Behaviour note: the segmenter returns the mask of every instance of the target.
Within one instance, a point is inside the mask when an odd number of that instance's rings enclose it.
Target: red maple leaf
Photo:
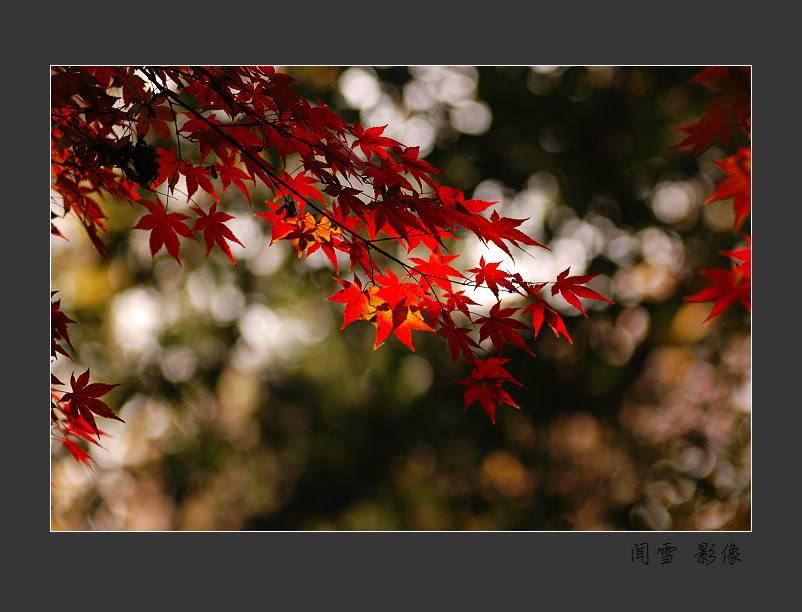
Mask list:
[[[362,288],[361,280],[354,274],[354,282],[344,281],[335,277],[335,279],[343,288],[327,299],[345,304],[343,329],[348,325],[356,320],[360,319],[373,312],[374,308],[371,305],[371,298],[370,293]]]
[[[372,303],[376,308],[376,318],[373,323],[377,326],[377,335],[374,350],[392,332],[413,351],[415,350],[411,340],[411,329],[433,332],[436,331],[424,321],[422,314],[424,308],[421,304],[423,296],[423,289],[418,283],[403,283],[388,269],[386,275],[374,275],[373,280],[383,286],[370,288],[373,299]]]
[[[487,234],[490,240],[511,256],[510,252],[504,241],[508,242],[520,248],[519,242],[532,246],[540,247],[549,250],[546,246],[536,241],[516,228],[528,219],[518,219],[502,217],[494,210],[491,214],[490,221],[494,232]]]
[[[707,68],[691,79],[689,83],[701,83],[718,93],[709,103],[701,119],[694,123],[676,128],[688,134],[685,139],[670,149],[677,149],[692,147],[691,157],[695,157],[710,146],[716,139],[729,146],[732,130],[739,129],[747,130],[750,122],[751,97],[751,69],[747,66],[737,67],[713,66]]]
[[[352,187],[346,187],[337,189],[337,196],[336,203],[341,215],[344,216],[350,215],[352,212],[359,217],[363,217],[365,213],[365,203],[357,197],[361,192]]]
[[[179,166],[182,161],[177,155],[175,149],[171,148],[167,150],[158,146],[156,150],[158,156],[159,169],[153,183],[154,187],[163,183],[168,180],[170,181],[168,186],[172,194],[177,179]]]
[[[723,160],[714,162],[729,175],[722,180],[712,195],[705,200],[706,203],[733,198],[735,217],[734,230],[739,230],[742,223],[751,211],[751,148],[740,148],[737,153]]]
[[[411,337],[411,329],[433,332],[436,331],[425,322],[421,313],[422,309],[418,304],[409,303],[405,300],[392,305],[386,302],[380,304],[376,306],[377,315],[374,323],[377,327],[377,332],[374,350],[388,337],[391,332],[411,350],[415,351]]]
[[[223,224],[235,217],[216,210],[217,204],[212,205],[208,214],[196,206],[191,209],[198,213],[199,217],[192,228],[192,231],[203,231],[208,256],[215,243],[224,251],[234,265],[236,266],[236,262],[231,252],[230,247],[226,241],[229,240],[235,242],[244,248],[244,245],[238,240],[229,227]]]
[[[745,277],[751,279],[751,237],[748,235],[744,235],[744,238],[747,243],[747,246],[729,251],[721,251],[721,254],[730,257],[738,262],[737,267],[742,270]]]
[[[358,319],[366,320],[376,326],[377,330],[374,350],[392,333],[412,350],[415,350],[411,340],[411,330],[436,331],[423,320],[422,313],[425,309],[421,302],[423,291],[417,283],[400,283],[396,275],[387,269],[387,275],[374,275],[373,280],[383,286],[373,286],[363,290],[361,282],[355,275],[353,283],[335,278],[343,288],[327,299],[346,304],[343,327]]]
[[[91,470],[90,461],[95,461],[89,454],[88,452],[83,449],[74,442],[68,438],[64,437],[61,440],[61,444],[68,449],[76,461],[83,464]]]
[[[204,120],[194,117],[187,120],[182,126],[179,131],[188,133],[188,137],[192,140],[199,143],[200,147],[200,161],[204,160],[213,151],[218,157],[225,158],[231,154],[227,148],[231,146],[229,141],[209,124],[210,123],[216,126],[224,125],[219,120],[212,116],[207,116]]]
[[[55,358],[57,353],[63,354],[69,359],[71,359],[63,347],[59,344],[59,340],[65,340],[69,346],[71,350],[75,351],[70,340],[67,325],[75,322],[67,317],[64,313],[60,311],[60,300],[51,303],[51,328],[52,332],[51,347],[51,356]],[[51,298],[58,292],[54,291],[51,294]]]
[[[478,200],[465,200],[462,190],[446,185],[440,185],[439,181],[434,180],[434,191],[442,204],[463,216],[471,217],[499,202],[490,202]],[[488,222],[483,216],[481,220]]]
[[[392,305],[400,302],[411,303],[416,303],[423,297],[424,291],[422,287],[417,283],[405,282],[402,283],[392,271],[386,268],[386,275],[374,275],[372,280],[381,285],[380,292],[383,299]]]
[[[151,96],[145,88],[145,83],[143,79],[133,72],[133,68],[127,67],[119,70],[116,75],[115,84],[120,86],[124,104],[127,106],[135,102],[146,102]]]
[[[149,242],[151,252],[153,256],[165,245],[168,252],[181,266],[179,256],[179,240],[177,234],[197,241],[184,221],[189,216],[182,213],[173,213],[167,214],[164,204],[157,198],[156,204],[145,200],[143,202],[151,212],[140,219],[133,229],[151,230]]]
[[[97,446],[101,446],[98,438],[109,435],[102,430],[93,428],[80,414],[76,415],[68,412],[67,417],[64,422],[64,432],[75,437],[87,440]]]
[[[713,281],[712,285],[690,296],[685,297],[683,301],[696,302],[716,301],[705,322],[709,321],[720,315],[725,311],[737,300],[751,313],[751,278],[745,274],[745,268],[735,264],[730,270],[699,270],[700,274]]]
[[[470,319],[470,311],[469,307],[472,305],[477,305],[479,304],[470,298],[471,297],[466,296],[464,291],[458,291],[454,292],[446,292],[445,296],[447,299],[446,309],[450,311],[458,310]]]
[[[310,105],[305,108],[305,119],[314,133],[322,135],[326,135],[332,132],[339,133],[343,132],[346,126],[343,119],[331,111],[329,107],[318,98],[317,101],[318,106],[314,107]]]
[[[695,157],[705,150],[718,138],[725,146],[729,146],[732,126],[728,121],[730,115],[717,112],[708,111],[699,121],[675,128],[689,135],[671,149],[678,149],[692,147],[691,158]]]
[[[199,187],[214,197],[217,202],[219,202],[219,198],[210,179],[210,170],[200,165],[194,166],[186,161],[181,161],[178,167],[180,173],[185,176],[187,185],[188,197],[190,200]]]
[[[363,241],[356,237],[343,239],[343,243],[350,252],[350,264],[349,269],[353,269],[358,266],[362,268],[363,271],[369,275],[378,269],[378,265],[372,257],[369,249]]]
[[[386,192],[389,197],[385,197],[384,204],[392,200],[392,196],[397,195],[401,188],[412,190],[412,186],[397,169],[398,164],[382,158],[379,166],[369,163],[364,175],[366,178],[371,180],[374,186],[374,192],[376,196],[382,193]]]
[[[373,152],[381,157],[388,160],[392,159],[385,147],[392,147],[401,145],[396,141],[381,135],[387,126],[373,127],[366,129],[358,122],[354,122],[353,132],[357,139],[351,145],[352,149],[358,145],[367,159],[369,160]]]
[[[300,214],[294,217],[288,218],[288,214],[284,213],[279,214],[282,208],[286,208],[287,204],[280,207],[275,203],[267,203],[277,210],[254,214],[273,223],[271,244],[277,240],[289,240],[295,245],[299,258],[306,252],[307,257],[319,249],[323,250],[335,269],[339,273],[338,263],[335,249],[346,250],[341,241],[342,230],[336,226],[325,216],[321,216],[319,220],[309,213]]]
[[[449,320],[443,321],[440,328],[437,332],[438,335],[447,339],[449,348],[452,358],[452,362],[455,362],[460,353],[463,353],[466,358],[469,362],[473,361],[473,352],[471,347],[478,347],[477,342],[469,335],[471,330],[464,327],[457,327]]]
[[[408,147],[398,152],[400,159],[400,163],[404,170],[414,177],[420,186],[422,186],[422,181],[427,183],[429,186],[434,187],[434,181],[427,175],[438,173],[443,173],[444,171],[438,169],[426,161],[418,159],[420,147],[417,146],[413,147]]]
[[[218,175],[222,183],[222,190],[223,194],[232,182],[246,197],[249,205],[251,207],[250,192],[247,186],[245,185],[244,180],[250,180],[250,176],[237,166],[226,163],[227,164],[215,164],[214,169]]]
[[[82,417],[94,430],[96,434],[100,436],[93,413],[103,417],[117,420],[123,422],[103,401],[97,399],[119,385],[98,383],[89,384],[90,370],[88,369],[76,380],[71,373],[70,384],[73,391],[65,393],[60,401],[64,403],[70,402],[68,409],[75,419]]]
[[[279,180],[279,184],[275,189],[276,198],[295,199],[297,203],[299,212],[303,211],[304,205],[308,198],[314,198],[322,202],[328,207],[328,203],[317,188],[314,185],[315,179],[302,172],[295,177],[283,170]]]
[[[137,133],[140,138],[144,138],[147,134],[152,127],[163,141],[170,142],[172,138],[171,132],[168,124],[174,120],[174,114],[168,106],[164,105],[165,97],[160,95],[149,100],[142,100],[141,110],[137,119]]]
[[[537,295],[537,299],[524,309],[522,313],[532,312],[532,323],[534,330],[535,338],[537,336],[544,320],[549,326],[558,338],[561,332],[572,344],[572,339],[569,334],[562,319],[556,311],[547,304]]]
[[[480,317],[476,320],[476,324],[481,324],[479,342],[489,337],[498,354],[502,354],[503,347],[506,341],[534,355],[533,351],[527,347],[518,330],[527,329],[526,325],[511,317],[520,309],[514,308],[500,308],[500,301],[491,307],[488,317]]]
[[[452,290],[452,285],[449,277],[454,277],[465,278],[464,275],[452,267],[447,264],[460,256],[458,255],[448,255],[444,256],[438,251],[434,251],[430,253],[428,262],[420,258],[414,257],[410,257],[410,261],[417,264],[409,273],[409,275],[419,274],[426,277],[432,282],[438,285],[448,292]]]
[[[557,280],[553,284],[551,288],[551,295],[554,296],[559,292],[567,302],[576,308],[586,317],[588,316],[582,307],[579,297],[599,300],[614,303],[597,292],[586,287],[580,286],[601,275],[599,274],[568,277],[570,267],[558,275]]]
[[[721,104],[730,112],[741,127],[746,128],[750,120],[751,97],[751,66],[712,66],[706,68],[689,80],[689,84],[701,83],[717,93],[716,101]]]
[[[473,268],[467,271],[475,273],[474,283],[476,287],[484,283],[498,298],[499,286],[513,292],[517,291],[514,285],[508,279],[513,277],[510,273],[497,269],[501,262],[486,263],[481,255],[478,268]]]
[[[478,401],[489,415],[495,424],[495,411],[498,405],[505,403],[509,404],[516,408],[520,408],[502,387],[503,382],[510,382],[521,385],[501,364],[506,363],[508,359],[495,358],[479,359],[474,360],[471,378],[455,381],[468,387],[464,394],[465,410],[473,403]]]

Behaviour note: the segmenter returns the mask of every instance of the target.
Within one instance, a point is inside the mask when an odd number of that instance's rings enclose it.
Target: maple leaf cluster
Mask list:
[[[716,93],[709,103],[703,115],[697,122],[676,128],[689,135],[673,148],[691,148],[691,157],[699,155],[717,141],[729,147],[734,132],[742,132],[751,139],[751,67],[714,66],[705,69],[690,80],[689,84],[700,83]],[[712,281],[711,285],[683,299],[692,302],[715,302],[706,321],[716,318],[738,301],[751,313],[751,236],[744,234],[746,246],[730,251],[720,252],[732,260],[730,270],[700,270],[701,275]],[[741,147],[725,159],[714,162],[727,174],[704,203],[732,199],[734,214],[734,231],[739,231],[744,221],[751,214],[751,146]]]
[[[535,355],[529,345],[545,321],[554,332],[571,340],[559,313],[539,294],[550,283],[552,296],[559,295],[586,317],[580,298],[610,301],[584,285],[598,275],[570,276],[567,269],[554,281],[531,282],[481,257],[478,266],[458,269],[448,246],[467,233],[513,257],[513,249],[547,248],[518,229],[525,219],[504,218],[493,206],[497,203],[466,199],[462,191],[440,183],[434,176],[443,172],[419,157],[419,147],[408,147],[383,134],[387,126],[363,127],[358,121],[350,125],[320,101],[313,105],[292,88],[293,79],[269,67],[54,67],[51,78],[53,219],[71,214],[83,225],[102,257],[109,254],[102,240],[104,215],[98,202],[118,200],[145,210],[133,228],[147,232],[153,257],[163,248],[180,266],[182,246],[203,234],[207,256],[216,246],[236,265],[230,244],[242,244],[226,224],[232,217],[221,209],[224,192],[233,184],[249,201],[255,185],[267,186],[273,197],[255,215],[270,224],[272,241],[289,240],[302,258],[321,250],[330,261],[340,287],[328,300],[344,304],[344,327],[359,320],[376,327],[375,349],[393,335],[414,352],[413,330],[445,337],[452,360],[462,357],[472,369],[464,396],[465,408],[478,401],[493,420],[499,404],[517,406],[501,385],[517,382],[505,368],[504,348],[509,344]],[[83,419],[92,433],[99,434],[93,415],[118,419],[98,398],[112,387],[88,384],[88,369],[61,399],[67,413]],[[488,313],[480,312],[467,291],[489,288],[497,300]],[[203,191],[216,202],[206,211],[195,198]],[[170,203],[180,197],[194,205],[170,212]],[[340,279],[341,262],[346,260],[352,280]],[[52,323],[63,340],[65,320]],[[394,250],[384,246],[389,241],[400,246]],[[486,355],[491,345],[497,356]]]
[[[60,438],[60,442],[78,462],[90,467],[91,455],[78,443],[82,440],[100,446],[99,439],[106,433],[98,428],[95,416],[123,421],[100,398],[119,385],[115,384],[90,383],[90,370],[88,369],[76,379],[73,373],[70,378],[70,391],[63,391],[56,387],[66,385],[51,373],[51,426],[56,436]],[[51,292],[51,326],[52,331],[51,350],[51,357],[55,359],[60,354],[72,361],[66,347],[72,348],[67,325],[75,322],[68,318],[60,309],[60,300],[52,301],[55,292]]]
[[[742,67],[712,66],[704,69],[697,75],[690,79],[689,84],[702,84],[716,93],[707,106],[699,121],[676,128],[689,135],[672,148],[679,149],[692,147],[691,156],[696,157],[708,148],[717,140],[726,146],[730,145],[732,133],[736,131],[749,131],[751,120],[751,67]]]

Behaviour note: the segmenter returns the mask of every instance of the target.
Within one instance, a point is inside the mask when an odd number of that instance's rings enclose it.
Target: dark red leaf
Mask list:
[[[166,246],[168,253],[181,265],[179,257],[179,242],[178,235],[197,241],[184,221],[190,217],[182,213],[173,213],[167,214],[164,204],[157,198],[156,204],[148,201],[142,201],[152,213],[143,216],[132,229],[151,230],[149,242],[151,253],[154,257],[163,246]]]
[[[488,317],[480,317],[476,319],[476,324],[481,324],[479,342],[489,337],[499,356],[501,356],[505,342],[509,342],[534,356],[534,352],[526,345],[518,330],[527,329],[527,326],[512,316],[520,309],[514,308],[501,308],[500,302],[492,306]]]
[[[90,370],[88,369],[76,379],[71,374],[70,383],[72,390],[63,395],[61,402],[69,405],[68,409],[72,414],[74,418],[82,417],[94,430],[100,436],[93,413],[103,417],[117,420],[123,422],[105,403],[97,398],[104,395],[119,385],[98,383],[89,384]]]
[[[712,285],[690,296],[685,297],[684,300],[690,302],[698,302],[715,301],[714,305],[705,322],[709,321],[720,315],[725,311],[737,300],[751,313],[751,281],[741,266],[733,266],[731,270],[700,270],[700,274],[713,281]]]
[[[60,300],[51,303],[51,357],[56,357],[57,353],[62,354],[70,359],[72,359],[60,343],[61,339],[65,341],[71,350],[75,351],[70,340],[67,325],[75,322],[66,316],[60,309]],[[55,292],[52,292],[51,297]]]
[[[557,281],[554,282],[551,289],[551,294],[555,295],[559,292],[566,300],[570,304],[576,308],[586,317],[588,317],[582,307],[579,297],[604,301],[610,303],[615,303],[597,292],[586,287],[580,286],[601,275],[599,274],[568,277],[570,267],[558,275]]]
[[[465,410],[474,402],[479,401],[482,406],[495,424],[495,413],[497,406],[504,403],[509,404],[516,408],[520,408],[512,399],[506,391],[502,389],[502,383],[511,382],[520,386],[521,385],[501,364],[506,363],[508,359],[494,358],[490,358],[486,360],[478,359],[474,360],[471,378],[455,381],[468,387],[464,394]]]
[[[728,176],[722,180],[712,195],[705,200],[706,203],[733,198],[735,216],[734,229],[738,231],[745,218],[749,215],[751,208],[751,148],[741,148],[738,152],[722,161],[715,162]]]
[[[191,230],[194,231],[203,231],[208,256],[212,248],[216,243],[231,261],[233,265],[237,264],[231,252],[230,247],[226,241],[230,240],[244,247],[229,228],[223,224],[232,219],[232,216],[220,211],[216,210],[217,204],[213,204],[208,214],[196,207],[191,207],[199,216]]]

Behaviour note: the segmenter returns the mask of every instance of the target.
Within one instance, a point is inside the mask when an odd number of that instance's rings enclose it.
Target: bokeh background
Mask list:
[[[325,255],[299,260],[291,244],[270,244],[269,226],[253,215],[269,193],[256,191],[253,211],[238,190],[228,189],[222,202],[237,219],[228,223],[245,247],[233,246],[236,268],[217,250],[207,259],[203,244],[182,244],[182,268],[163,251],[152,259],[145,232],[130,229],[142,212],[117,203],[106,204],[112,261],[106,266],[77,226],[59,226],[69,240],[51,239],[51,281],[66,314],[79,323],[70,327],[76,365],[59,358],[51,369],[62,381],[90,366],[94,381],[122,383],[104,398],[127,423],[101,421],[104,449],[93,449],[94,472],[78,464],[59,445],[51,445],[51,528],[63,530],[751,530],[751,321],[739,304],[711,323],[703,324],[712,305],[682,302],[707,284],[697,270],[729,266],[719,252],[743,244],[734,231],[731,201],[702,204],[722,175],[715,163],[728,153],[715,146],[697,159],[668,149],[682,138],[674,127],[697,120],[711,96],[706,88],[686,85],[698,67],[337,67],[280,67],[295,78],[300,92],[367,126],[387,125],[384,135],[421,148],[421,156],[449,173],[438,178],[475,199],[498,201],[504,216],[530,219],[521,228],[548,247],[504,263],[530,281],[552,280],[569,265],[573,274],[603,274],[590,285],[616,303],[589,303],[587,320],[556,298],[574,344],[544,329],[533,343],[536,359],[509,346],[510,370],[525,386],[510,389],[521,410],[501,406],[494,425],[478,404],[463,410],[464,364],[452,364],[444,340],[415,332],[415,353],[393,338],[373,351],[374,327],[358,322],[341,331],[342,305],[324,300],[338,289]],[[503,258],[466,239],[459,262]]]

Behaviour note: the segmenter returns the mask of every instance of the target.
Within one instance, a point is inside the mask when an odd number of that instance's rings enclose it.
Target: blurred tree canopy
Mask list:
[[[349,121],[388,126],[384,135],[421,149],[421,157],[449,173],[437,178],[479,200],[500,201],[507,216],[529,219],[526,230],[552,252],[515,260],[536,280],[572,265],[572,274],[603,274],[605,292],[616,304],[593,303],[587,319],[564,312],[573,344],[544,330],[533,343],[536,359],[510,346],[510,371],[525,386],[511,391],[521,410],[503,407],[494,426],[477,404],[463,411],[460,363],[453,364],[441,339],[420,335],[414,354],[394,339],[373,351],[373,327],[353,325],[341,331],[342,306],[324,300],[335,288],[324,256],[301,259],[282,242],[271,246],[241,194],[227,192],[229,209],[241,212],[230,224],[246,248],[236,250],[237,268],[222,255],[206,258],[202,248],[186,252],[183,269],[163,252],[153,261],[142,233],[126,231],[135,221],[126,207],[109,207],[112,260],[107,267],[77,231],[52,240],[52,280],[61,289],[62,309],[82,324],[72,333],[78,361],[97,375],[123,383],[106,397],[127,423],[108,423],[94,476],[58,448],[53,451],[52,525],[54,529],[143,530],[750,530],[751,321],[744,309],[732,308],[712,323],[702,324],[711,306],[682,300],[705,284],[696,271],[720,265],[719,250],[737,247],[731,202],[704,203],[722,172],[713,162],[727,153],[715,147],[694,160],[669,148],[681,139],[675,128],[699,118],[710,92],[686,83],[701,67],[280,67],[298,80],[297,87],[309,100],[320,99]]]

